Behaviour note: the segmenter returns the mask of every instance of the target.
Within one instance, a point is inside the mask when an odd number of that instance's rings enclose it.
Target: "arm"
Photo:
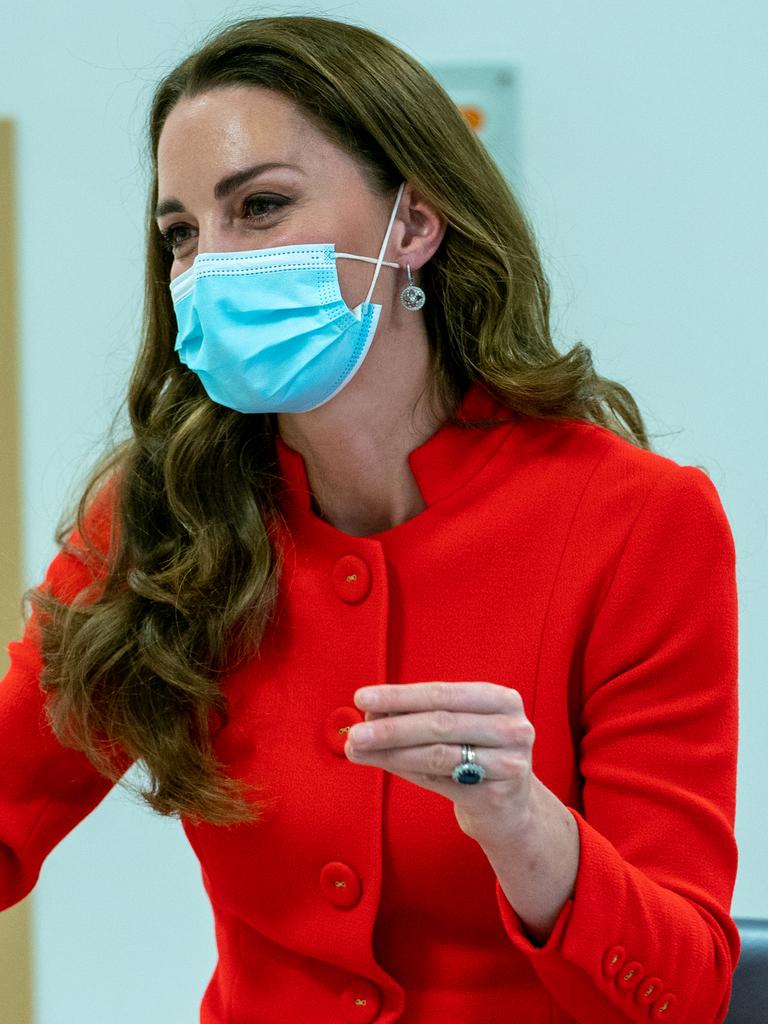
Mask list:
[[[45,694],[40,685],[41,660],[37,637],[36,618],[33,614],[21,640],[9,643],[10,668],[0,683],[0,911],[18,903],[33,889],[46,856],[108,793],[114,784],[96,771],[84,754],[61,745],[48,724],[45,713]],[[58,596],[74,595],[90,581],[91,575],[80,560],[68,553],[59,553],[48,568],[46,582]]]
[[[583,778],[583,808],[567,808],[578,830],[579,859],[570,896],[567,870],[555,898],[532,903],[513,848],[506,861],[498,848],[488,855],[497,875],[497,896],[502,920],[512,942],[524,952],[560,1006],[579,1024],[623,1024],[653,1020],[720,1024],[726,1012],[740,942],[729,912],[737,861],[734,831],[737,723],[737,603],[734,541],[715,486],[695,467],[679,467],[667,473],[651,491],[630,532],[590,631],[583,662],[580,767]],[[563,815],[550,801],[551,821]],[[557,871],[549,868],[556,889]]]
[[[8,648],[11,659],[10,669],[0,683],[0,911],[23,899],[35,885],[44,859],[53,847],[105,797],[112,785],[110,781],[98,774],[83,755],[60,745],[45,720],[43,693],[39,685],[40,663],[37,649],[26,630],[22,641],[11,643]]]
[[[518,917],[527,934],[536,945],[543,945],[551,933],[566,902],[572,898],[579,864],[580,846],[578,826],[570,810],[533,775],[527,818],[505,844],[489,846],[481,844],[508,902],[514,906]]]

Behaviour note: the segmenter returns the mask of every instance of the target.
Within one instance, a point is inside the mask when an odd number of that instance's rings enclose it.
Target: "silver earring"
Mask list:
[[[400,298],[401,304],[407,309],[411,311],[416,311],[422,308],[425,302],[426,297],[424,291],[418,286],[413,283],[410,265],[407,264],[408,283],[401,293]]]

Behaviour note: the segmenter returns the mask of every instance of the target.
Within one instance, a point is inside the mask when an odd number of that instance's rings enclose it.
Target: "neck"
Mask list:
[[[387,530],[418,514],[425,506],[407,460],[407,454],[433,435],[451,410],[439,409],[437,416],[430,403],[434,385],[429,348],[421,317],[410,330],[376,338],[356,375],[331,401],[307,413],[278,413],[278,429],[284,442],[303,456],[315,513],[342,531],[358,536]]]

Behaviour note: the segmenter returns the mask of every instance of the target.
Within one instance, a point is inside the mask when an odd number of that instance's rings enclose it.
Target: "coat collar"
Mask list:
[[[461,488],[484,466],[498,449],[514,423],[522,418],[497,398],[479,381],[472,381],[453,416],[459,423],[444,422],[434,434],[408,454],[407,459],[426,506],[430,507]],[[275,437],[277,458],[283,481],[283,492],[287,505],[287,515],[295,514],[302,519],[309,517],[321,522],[311,509],[311,496],[305,462],[301,454],[289,446],[276,431]],[[476,427],[469,425],[474,421],[493,421]]]

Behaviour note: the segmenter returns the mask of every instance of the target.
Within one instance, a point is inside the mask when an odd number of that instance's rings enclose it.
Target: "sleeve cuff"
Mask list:
[[[503,924],[512,943],[526,955],[530,958],[534,958],[538,955],[547,955],[559,948],[566,927],[573,907],[573,899],[568,899],[563,906],[544,945],[537,945],[528,933],[524,924],[509,902],[497,877],[496,879],[496,894]]]

